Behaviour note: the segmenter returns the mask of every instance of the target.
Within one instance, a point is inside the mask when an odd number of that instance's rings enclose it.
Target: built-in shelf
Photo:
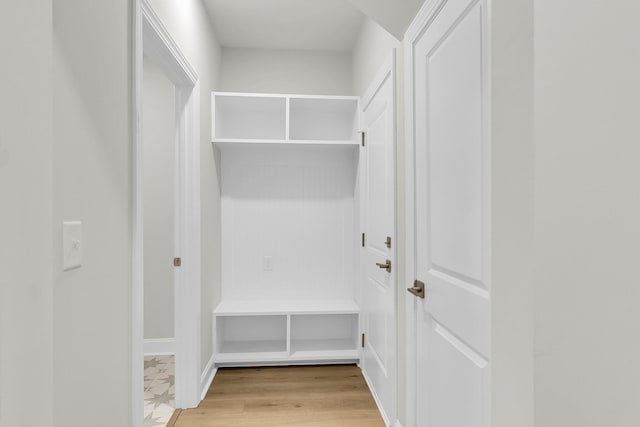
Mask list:
[[[221,149],[222,277],[223,299],[213,312],[215,337],[215,363],[219,366],[310,363],[351,363],[360,361],[360,309],[354,297],[358,295],[359,205],[360,184],[358,178],[361,139],[358,134],[359,98],[353,97],[225,93],[213,92],[213,143]]]
[[[286,109],[287,101],[285,97],[230,94],[218,93],[213,93],[214,133],[215,138],[239,139],[284,140],[287,132],[286,123]]]
[[[213,121],[212,140],[217,146],[224,147],[231,144],[261,144],[358,145],[356,136],[358,122],[357,118],[359,101],[359,97],[279,95],[214,92],[212,98],[214,117]]]
[[[343,146],[356,147],[359,145],[359,141],[353,140],[284,140],[252,139],[231,139],[217,138],[213,140],[214,145],[222,149],[241,146],[249,147],[254,146],[279,146],[283,147],[290,146]]]
[[[295,140],[316,140],[335,141],[352,139],[357,130],[354,126],[358,123],[355,119],[358,109],[358,99],[346,97],[329,97],[325,98],[291,97],[289,103],[289,112],[290,116],[289,125],[289,138]]]
[[[314,302],[307,301],[267,303],[256,301],[228,301],[220,304],[214,312],[216,339],[216,364],[239,364],[286,363],[322,361],[326,362],[359,361],[360,353],[358,346],[359,317],[358,308],[353,301]]]
[[[218,304],[214,312],[215,315],[233,316],[262,315],[310,314],[356,314],[360,311],[358,305],[352,300],[274,300],[270,301],[258,300],[224,300]]]
[[[281,315],[257,315],[255,316],[235,316],[231,317],[221,316],[216,317],[216,350],[218,354],[257,353],[282,353],[287,351],[287,333],[288,317]]]
[[[219,352],[223,354],[257,353],[279,353],[286,354],[286,340],[252,340],[250,341],[223,341],[222,345]]]
[[[337,340],[297,340],[291,342],[291,356],[295,358],[309,359],[312,358],[359,358],[359,350],[355,346],[353,340],[345,339]]]

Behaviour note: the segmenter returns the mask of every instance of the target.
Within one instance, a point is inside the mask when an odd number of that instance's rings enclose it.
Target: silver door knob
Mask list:
[[[391,261],[387,259],[385,263],[376,263],[376,264],[379,268],[384,269],[388,272],[391,272]]]
[[[410,293],[420,298],[425,298],[425,284],[419,280],[415,280],[414,282],[414,286],[407,289]]]

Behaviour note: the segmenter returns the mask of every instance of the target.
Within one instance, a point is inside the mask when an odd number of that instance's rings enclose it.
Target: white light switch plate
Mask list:
[[[79,221],[71,221],[67,222],[63,222],[63,267],[64,271],[79,268],[82,264],[83,249],[82,246],[82,223]]]

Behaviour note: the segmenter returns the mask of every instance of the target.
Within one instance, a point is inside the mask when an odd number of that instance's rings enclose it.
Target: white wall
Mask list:
[[[396,115],[397,119],[396,140],[396,196],[397,200],[396,213],[397,228],[396,243],[396,265],[405,266],[406,225],[405,194],[405,148],[404,133],[404,54],[402,43],[375,22],[369,18],[365,18],[361,27],[356,44],[352,53],[352,76],[353,93],[359,96],[363,96],[383,64],[390,57],[392,49],[396,48]],[[406,350],[405,324],[406,310],[405,302],[407,293],[408,282],[415,278],[406,277],[404,267],[399,267],[397,275],[397,299],[398,303],[397,332],[398,365],[397,380],[397,413],[398,419],[402,425],[406,424]]]
[[[355,95],[362,96],[365,92],[375,77],[381,66],[389,56],[392,49],[396,48],[401,55],[402,43],[372,20],[365,17],[361,26],[356,43],[352,52],[352,90]],[[398,74],[403,70],[403,65],[402,61],[398,61]]]
[[[219,73],[221,50],[214,33],[204,6],[200,0],[185,0],[177,2],[172,0],[152,0],[151,4],[186,57],[199,76],[201,108],[200,114],[201,132],[201,228],[202,270],[201,311],[202,315],[201,336],[201,362],[203,370],[211,358],[213,351],[212,311],[221,298],[221,255],[220,184],[219,151],[214,149],[211,143],[211,91],[218,90]]]
[[[0,191],[2,195],[0,213],[0,376],[0,427],[52,426],[53,367],[52,362],[53,326],[52,232],[52,208],[53,188],[51,180],[53,162],[51,52],[52,8],[50,0],[36,0],[25,2],[0,2],[0,55],[2,59],[2,77],[0,81]]]
[[[533,425],[534,386],[533,381],[533,234],[533,23],[533,0],[491,0],[491,90],[492,176],[491,180],[492,204],[491,243],[492,247],[491,314],[492,318],[491,381],[491,405],[492,426],[507,427],[528,427]]]
[[[535,305],[536,344],[535,353],[535,414],[537,426],[627,427],[640,425],[640,325],[638,265],[640,258],[640,168],[637,163],[640,158],[640,47],[638,36],[639,2],[627,0],[593,2],[537,0],[535,4],[535,133],[536,143],[535,194],[536,260]]]
[[[143,68],[143,123],[143,150],[144,244],[144,339],[174,338],[174,268],[172,262],[174,255],[174,194],[175,104],[175,87],[159,67],[145,57]]]
[[[223,48],[220,90],[232,92],[280,93],[295,94],[344,95],[351,95],[351,58],[349,52],[336,52],[260,49]]]
[[[54,330],[54,426],[128,426],[131,420],[131,194],[131,101],[131,57],[130,2],[126,0],[103,2],[88,2],[80,0],[56,0],[53,4],[53,172]],[[64,220],[79,220],[83,221],[84,259],[82,268],[62,273],[62,246],[61,225]]]

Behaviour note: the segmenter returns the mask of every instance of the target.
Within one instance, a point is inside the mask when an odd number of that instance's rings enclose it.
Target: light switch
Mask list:
[[[71,221],[67,222],[63,222],[63,268],[65,272],[72,269],[79,268],[82,264],[83,249],[82,246],[82,223],[79,221]]]

